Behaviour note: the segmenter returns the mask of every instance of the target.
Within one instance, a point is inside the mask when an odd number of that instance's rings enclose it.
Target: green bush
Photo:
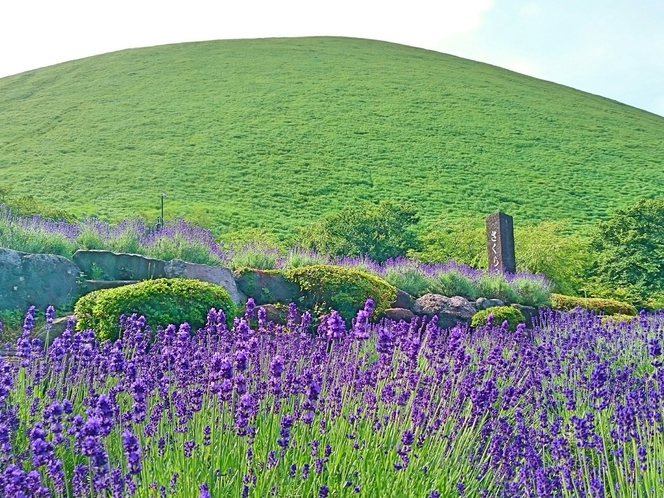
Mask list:
[[[285,262],[284,267],[289,268],[294,268],[322,264],[329,264],[329,257],[323,255],[319,255],[313,252],[305,250],[299,247],[294,247],[288,251],[285,257]]]
[[[608,221],[598,223],[596,231],[593,235],[591,247],[597,254],[595,262],[590,271],[594,294],[600,297],[627,299],[638,306],[648,306],[652,307],[653,303],[649,303],[650,296],[664,292],[664,199],[644,199],[625,209],[617,210]]]
[[[519,296],[513,287],[507,281],[505,277],[502,273],[492,272],[494,273],[485,273],[480,277],[476,283],[477,295],[472,296],[473,300],[479,297],[496,298],[501,300],[506,303],[520,303],[520,299]]]
[[[179,259],[189,262],[214,266],[218,266],[221,262],[217,256],[211,253],[208,247],[202,241],[187,237],[181,234],[176,234],[172,237],[160,237],[142,250],[148,256],[158,259],[166,260]],[[117,247],[122,247],[126,250],[128,244],[132,243],[131,236],[129,236],[123,240],[118,238],[114,242]]]
[[[170,324],[178,325],[188,321],[193,331],[204,325],[207,313],[211,307],[223,310],[230,325],[236,312],[236,308],[226,290],[222,286],[191,279],[157,279],[143,281],[135,284],[109,289],[104,289],[92,292],[80,298],[73,309],[77,319],[77,330],[93,329],[100,340],[116,340],[119,334],[119,318],[121,314],[129,315],[135,313],[145,316],[146,322],[154,330],[157,325],[166,326]]]
[[[379,205],[367,202],[343,209],[302,230],[299,235],[299,241],[304,247],[337,257],[342,256],[365,256],[379,263],[391,258],[405,255],[408,251],[421,247],[413,228],[420,221],[416,210],[411,206],[382,201]]]
[[[277,267],[280,256],[278,248],[259,242],[254,243],[249,243],[235,249],[232,255],[230,265],[233,269],[244,268],[248,268],[264,270],[273,270]]]
[[[575,293],[584,287],[585,283],[582,278],[591,266],[593,253],[587,249],[590,242],[587,237],[576,234],[569,234],[570,228],[564,221],[545,221],[538,224],[517,224],[514,229],[517,272],[542,273],[554,284],[554,291],[561,293]],[[410,255],[424,262],[446,262],[450,260],[466,264],[475,269],[486,269],[488,265],[485,220],[475,217],[469,217],[459,220],[449,220],[442,218],[429,226],[427,231],[419,237],[424,247],[421,251],[410,251]]]
[[[284,277],[298,286],[302,297],[302,305],[306,308],[327,312],[332,309],[337,310],[348,324],[356,314],[358,310],[362,308],[368,298],[373,298],[375,305],[373,319],[377,318],[396,300],[396,288],[381,278],[353,268],[329,265],[314,265],[310,266],[285,270],[281,272]]]
[[[579,306],[579,307],[594,311],[597,313],[602,312],[608,315],[621,314],[633,316],[637,314],[636,308],[631,304],[611,299],[591,298],[587,298],[568,296],[552,293],[550,297],[552,308],[561,311],[569,311]]]
[[[416,268],[402,267],[398,265],[393,267],[387,267],[384,279],[395,287],[403,290],[412,296],[417,298],[432,291],[433,286],[431,281],[421,271]]]
[[[471,327],[480,327],[485,325],[489,314],[493,314],[493,324],[496,326],[500,326],[504,320],[508,320],[508,326],[509,330],[514,331],[519,323],[525,323],[526,320],[521,311],[516,308],[509,306],[495,306],[480,311],[473,315],[471,322]]]
[[[550,288],[545,285],[543,285],[539,282],[529,278],[517,278],[510,281],[510,286],[516,294],[516,302],[523,305],[536,307],[543,306],[549,306],[550,302],[549,298],[550,294]]]
[[[545,221],[535,225],[525,225],[515,227],[515,242],[517,261],[517,271],[538,274],[544,274],[554,285],[553,291],[562,294],[577,294],[586,285],[583,277],[592,265],[593,253],[589,250],[590,238],[577,234],[564,234],[570,227],[563,221]]]
[[[421,245],[419,250],[411,250],[408,255],[426,263],[445,262],[453,260],[459,263],[463,263],[475,269],[487,268],[488,264],[487,253],[486,230],[484,224],[484,220],[476,217],[468,217],[461,219],[452,220],[445,218],[439,218],[425,229],[420,232],[419,238]]]
[[[461,296],[470,300],[474,300],[481,296],[494,297],[494,295],[487,292],[482,294],[478,291],[478,287],[471,278],[459,271],[452,270],[441,272],[437,275],[433,285],[432,292],[448,296]]]

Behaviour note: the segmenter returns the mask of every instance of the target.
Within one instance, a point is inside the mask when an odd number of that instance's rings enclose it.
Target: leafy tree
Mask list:
[[[591,280],[595,294],[611,297],[632,302],[638,306],[649,307],[660,307],[664,294],[664,198],[657,199],[643,199],[628,208],[617,210],[608,221],[599,222],[593,235],[591,247],[597,254],[595,263],[590,270]]]
[[[335,256],[366,256],[376,261],[381,262],[394,257],[403,256],[409,251],[420,247],[414,228],[419,221],[416,209],[410,205],[398,204],[388,201],[383,201],[379,204],[365,203],[345,208],[338,212],[327,216],[318,222],[300,231],[300,242],[304,247]]]

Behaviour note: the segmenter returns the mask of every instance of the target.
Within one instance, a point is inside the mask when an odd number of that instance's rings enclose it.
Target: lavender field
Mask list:
[[[368,323],[373,303],[369,300],[348,331],[335,311],[311,334],[306,332],[311,317],[291,306],[287,326],[266,323],[264,311],[250,303],[229,331],[222,314],[210,309],[205,327],[195,332],[185,324],[156,330],[153,343],[141,317],[122,317],[124,332],[119,342],[99,344],[91,330],[73,333],[71,327],[44,352],[39,341],[29,341],[35,310],[31,309],[24,321],[24,334],[16,343],[19,364],[2,361],[0,368],[0,488],[2,496],[149,496],[218,497],[300,496],[531,497],[654,497],[663,495],[664,368],[662,361],[664,314],[642,314],[628,323],[602,321],[591,313],[541,312],[538,326],[510,333],[504,324],[488,322],[484,327],[441,329],[432,321]]]

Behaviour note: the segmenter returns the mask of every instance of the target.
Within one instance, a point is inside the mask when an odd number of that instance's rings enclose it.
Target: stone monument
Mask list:
[[[516,273],[513,226],[513,218],[505,213],[499,212],[494,212],[486,218],[487,247],[488,253],[489,270],[498,270],[504,273]]]

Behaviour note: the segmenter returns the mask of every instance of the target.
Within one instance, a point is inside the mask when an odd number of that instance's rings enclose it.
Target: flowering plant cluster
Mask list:
[[[291,305],[286,327],[267,322],[264,310],[248,302],[245,315],[228,328],[223,313],[210,309],[205,327],[194,331],[186,323],[150,332],[141,316],[121,317],[123,332],[120,340],[100,343],[91,329],[74,333],[71,326],[46,350],[30,337],[35,310],[30,308],[16,347],[19,364],[0,359],[0,496],[192,496],[382,496],[625,497],[660,496],[663,490],[661,466],[664,455],[664,369],[662,361],[664,314],[642,315],[630,323],[604,323],[591,313],[542,312],[538,328],[509,331],[506,323],[493,323],[492,315],[482,327],[441,329],[434,320],[369,323],[373,305],[369,299],[348,330],[335,312],[320,323],[314,336],[306,335],[311,317]]]

